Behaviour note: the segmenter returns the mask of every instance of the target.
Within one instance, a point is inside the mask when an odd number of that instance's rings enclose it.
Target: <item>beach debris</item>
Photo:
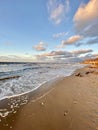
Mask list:
[[[91,72],[88,71],[84,74],[89,74]]]
[[[65,111],[64,112],[64,116],[67,116],[68,112],[67,110]]]
[[[40,106],[44,106],[45,105],[44,102],[39,103],[42,105]]]
[[[76,74],[75,75],[75,76],[82,77],[82,76],[80,72]]]

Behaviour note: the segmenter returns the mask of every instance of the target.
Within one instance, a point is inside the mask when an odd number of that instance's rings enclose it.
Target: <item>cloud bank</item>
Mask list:
[[[75,14],[73,19],[76,32],[85,37],[89,37],[90,38],[94,37],[98,37],[98,0],[91,0],[86,4],[81,4],[76,13]],[[97,41],[98,43],[98,40]],[[93,45],[93,42],[92,43]]]
[[[68,61],[68,62],[72,60],[75,62],[77,59],[79,63],[79,59],[81,59],[81,55],[83,57],[84,55],[84,59],[86,54],[87,54],[91,55],[89,54],[92,54],[93,50],[91,49],[85,49],[83,50],[69,51],[61,51],[63,50],[56,51],[52,51],[47,53],[39,54],[41,55],[36,55],[36,59],[40,61],[42,60],[45,61],[50,61],[48,60],[53,61]]]

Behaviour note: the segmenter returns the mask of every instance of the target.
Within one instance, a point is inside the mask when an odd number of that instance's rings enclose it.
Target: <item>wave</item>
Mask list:
[[[26,71],[34,70],[38,69],[47,68],[51,68],[49,67],[40,67],[36,66],[38,67],[28,67],[16,70],[14,71],[13,69],[12,71],[0,72],[0,77],[8,76],[10,75],[21,74]],[[5,77],[5,78],[6,78],[7,77]]]
[[[52,83],[58,79],[61,79],[63,77],[70,76],[76,69],[84,67],[83,65],[73,65],[69,66],[71,65],[64,66],[66,65],[58,66],[59,65],[54,66],[50,65],[52,66],[39,66],[39,70],[37,65],[34,70],[34,67],[29,68],[29,67],[22,71],[24,72],[22,76],[18,75],[12,76],[10,76],[1,80],[1,81],[5,81],[3,82],[4,83],[0,82],[0,115],[1,117],[5,117],[9,114],[13,112],[13,113],[16,112],[15,108],[17,108],[22,105],[27,103],[29,101],[30,97],[30,95],[33,95],[35,91],[36,90],[42,86],[43,86],[43,84],[47,83],[51,84]],[[5,110],[6,107],[5,107],[3,112],[1,108],[2,106],[2,101],[4,104],[5,100],[7,102],[9,101],[10,102],[9,105],[9,109],[7,109]]]
[[[58,76],[57,77],[50,80],[44,82],[35,88],[29,91],[23,93],[10,96],[6,96],[0,99],[0,115],[1,117],[5,117],[9,115],[11,113],[16,113],[18,108],[23,105],[27,104],[30,99],[31,99],[32,95],[34,95],[36,90],[42,86],[44,86],[44,84],[47,84],[47,86],[53,83],[58,80],[60,80],[63,78]],[[36,97],[31,101],[35,102],[33,101],[39,100],[37,99],[42,97]],[[3,106],[3,109],[2,107],[2,103],[4,105],[5,104],[5,106]],[[43,95],[44,96],[46,93]]]
[[[38,85],[39,87],[41,83],[42,84],[47,81],[57,77],[57,76],[62,77],[71,75],[73,71],[80,67],[83,67],[80,65],[70,65],[72,66],[68,65],[66,67],[64,63],[64,65],[60,64],[54,65],[56,64],[46,65],[45,64],[41,66],[40,65],[38,66],[28,67],[24,68],[20,71],[15,72],[17,71],[13,71],[10,73],[5,72],[5,73],[7,75],[0,77],[0,99],[7,96],[9,97],[12,96],[25,93],[26,92],[32,91],[33,89],[38,88]]]

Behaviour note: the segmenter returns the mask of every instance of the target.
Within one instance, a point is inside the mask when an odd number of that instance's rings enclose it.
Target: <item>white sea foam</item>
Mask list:
[[[29,64],[31,65],[26,64],[22,64],[0,65],[0,74],[1,74],[0,78],[4,78],[19,75],[20,77],[21,78],[13,79],[12,79],[0,81],[0,99],[3,99],[7,97],[11,97],[14,96],[19,95],[30,92],[36,89],[43,84],[43,83],[48,81],[54,78],[61,77],[69,76],[70,75],[77,69],[83,67],[83,65],[77,64],[68,64],[60,63],[62,64],[50,63],[38,63],[36,64]]]

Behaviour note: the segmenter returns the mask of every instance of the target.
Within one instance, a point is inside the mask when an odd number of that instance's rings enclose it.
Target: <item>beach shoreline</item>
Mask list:
[[[71,76],[68,76],[59,80],[58,80],[52,84],[45,84],[33,93],[33,95],[28,103],[22,106],[20,106],[16,111],[16,109],[6,117],[0,118],[0,129],[3,130],[11,130],[9,129],[16,130],[44,130],[85,130],[95,130],[98,128],[98,124],[97,122],[98,118],[97,111],[98,113],[97,106],[98,108],[97,101],[98,88],[97,90],[98,81],[97,83],[98,76],[97,72],[98,70],[94,68],[84,67],[84,68],[76,70]],[[47,85],[48,87],[45,86]]]

